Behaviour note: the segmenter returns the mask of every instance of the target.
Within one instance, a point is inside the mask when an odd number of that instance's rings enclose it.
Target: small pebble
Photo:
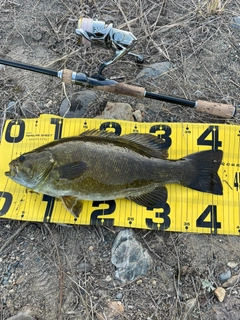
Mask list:
[[[142,112],[139,110],[137,110],[133,112],[133,115],[137,122],[142,122],[143,121]]]
[[[90,246],[89,249],[89,251],[93,251],[94,247],[92,246]]]
[[[216,288],[214,292],[219,302],[223,302],[223,301],[225,297],[226,292],[224,288],[220,287]]]
[[[234,28],[239,29],[240,29],[240,16],[236,16],[238,17],[234,17],[232,20],[231,26]]]
[[[198,97],[203,95],[201,91],[200,90],[196,90],[194,93],[194,95]]]
[[[5,65],[0,64],[0,71],[3,70],[4,72],[5,68]]]
[[[226,288],[236,285],[240,280],[240,274],[238,275],[236,275],[232,277],[225,282],[224,282],[222,286],[225,288]]]
[[[109,319],[114,317],[124,312],[124,308],[123,304],[119,301],[115,302],[117,301],[111,301],[113,302],[109,302],[108,307],[109,307],[108,311],[110,312],[107,312],[109,316]]]
[[[156,280],[153,280],[152,283],[153,286],[155,287],[157,283],[156,284]]]
[[[112,280],[111,276],[107,275],[105,279],[106,283],[107,282],[113,281]]]
[[[136,283],[138,284],[142,284],[143,281],[141,280],[143,279],[139,279],[139,281],[138,279]]]
[[[136,77],[136,79],[147,80],[145,79],[151,78],[155,78],[160,76],[165,73],[169,70],[171,66],[169,62],[167,61],[164,62],[156,63],[149,65],[145,68],[141,70],[141,71]]]
[[[53,105],[53,101],[51,100],[49,100],[45,105],[45,107],[49,108]]]
[[[219,279],[221,282],[225,282],[226,281],[231,277],[231,272],[232,271],[228,270],[227,271],[222,273],[219,275]]]
[[[123,294],[124,293],[121,292],[117,293],[116,298],[117,300],[121,300],[123,296]]]
[[[238,265],[238,263],[231,261],[227,263],[227,266],[232,269],[236,268]]]

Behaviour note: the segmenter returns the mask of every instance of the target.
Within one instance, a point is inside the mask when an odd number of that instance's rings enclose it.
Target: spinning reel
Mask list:
[[[126,54],[128,54],[136,57],[138,63],[143,63],[144,60],[142,56],[135,54],[129,51],[137,44],[137,38],[130,32],[125,31],[113,28],[113,23],[110,22],[98,21],[88,18],[80,18],[78,24],[78,28],[76,29],[76,33],[79,37],[80,43],[87,46],[95,45],[110,50],[110,49],[114,51],[114,56],[109,60],[104,62],[100,65],[97,77],[102,78],[102,72],[104,68],[115,62],[119,59]]]

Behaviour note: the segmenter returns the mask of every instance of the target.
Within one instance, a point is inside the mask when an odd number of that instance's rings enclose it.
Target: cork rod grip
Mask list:
[[[145,92],[145,88],[141,87],[134,86],[122,83],[116,83],[118,84],[114,84],[105,86],[97,86],[93,87],[94,89],[116,94],[120,94],[134,97],[139,98],[144,98]]]
[[[201,112],[203,112],[214,115],[224,118],[231,118],[235,115],[236,109],[233,105],[228,104],[224,104],[212,102],[203,101],[201,100],[197,100],[196,103],[195,109]]]
[[[72,82],[72,75],[73,71],[68,69],[64,69],[63,71],[62,69],[62,82],[71,84]]]

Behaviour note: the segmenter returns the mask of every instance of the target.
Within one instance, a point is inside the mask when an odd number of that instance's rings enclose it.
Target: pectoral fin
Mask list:
[[[140,196],[135,197],[133,196],[127,197],[128,200],[131,200],[140,205],[147,207],[154,208],[158,208],[165,204],[167,200],[167,189],[165,186],[161,186],[154,189],[154,190],[148,193],[144,194]]]
[[[79,161],[77,162],[72,162],[55,168],[56,171],[58,171],[59,177],[59,179],[67,179],[72,180],[77,178],[83,174],[86,171],[87,167],[87,163],[83,161]]]
[[[66,208],[66,209],[72,213],[75,218],[78,218],[80,213],[81,213],[83,205],[83,202],[75,197],[68,196],[65,196],[61,197],[62,202]]]

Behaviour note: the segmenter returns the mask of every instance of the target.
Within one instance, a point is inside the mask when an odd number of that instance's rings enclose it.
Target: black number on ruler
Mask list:
[[[47,202],[46,210],[45,211],[44,215],[43,222],[50,222],[52,215],[53,210],[55,201],[55,198],[47,195],[45,194],[44,193],[42,200],[43,201]]]
[[[146,219],[146,225],[151,229],[156,230],[160,230],[162,231],[167,229],[170,227],[171,221],[169,216],[170,212],[170,207],[168,203],[166,203],[161,207],[158,209],[163,209],[163,212],[156,212],[155,214],[155,218],[161,218],[164,220],[163,222],[159,224],[160,223],[153,222],[153,219],[147,218]],[[147,210],[152,210],[152,208],[147,208]]]
[[[217,229],[220,229],[221,227],[221,223],[219,222],[217,222],[217,206],[215,205],[209,205],[202,213],[198,218],[196,221],[196,227],[206,228],[210,228],[212,233],[216,234],[217,233]],[[209,217],[209,220],[207,221],[204,219],[208,219],[206,218]]]
[[[46,201],[47,203],[46,209],[44,215],[43,222],[50,222],[52,215],[52,214],[54,207],[55,202],[55,198],[48,195],[44,194],[42,200],[42,201]],[[54,140],[60,139],[62,134],[62,128],[63,120],[58,118],[51,118],[51,122],[50,123],[55,125]]]
[[[51,118],[51,124],[54,124],[55,125],[54,140],[60,139],[62,135],[62,128],[63,120],[58,118]]]
[[[238,192],[240,189],[240,172],[236,172],[234,180],[234,189],[235,187]]]
[[[92,206],[94,207],[98,207],[102,204],[106,204],[110,207],[107,209],[99,209],[95,210],[91,213],[90,222],[91,225],[98,225],[98,224],[111,227],[114,225],[114,219],[112,218],[98,218],[98,216],[103,216],[112,214],[115,211],[116,207],[116,202],[113,200],[109,200],[111,201],[93,201]],[[102,220],[104,221],[101,221]]]
[[[8,211],[12,203],[12,198],[13,200],[12,194],[8,192],[0,192],[0,201],[1,199],[5,199],[5,200],[1,208],[0,209],[0,216],[1,216],[5,215]]]
[[[116,122],[104,122],[106,123],[102,123],[100,127],[100,130],[106,130],[108,128],[113,128],[115,131],[115,135],[119,135],[117,136],[121,135],[122,129],[120,124]]]
[[[171,146],[172,142],[171,137],[170,139],[171,132],[172,132],[170,127],[167,125],[155,125],[151,127],[149,132],[152,133],[156,133],[156,131],[164,131],[164,133],[162,134],[158,134],[158,136],[160,139],[164,139],[166,141],[163,144],[163,148],[169,148]]]
[[[218,150],[218,147],[221,147],[223,142],[219,141],[219,130],[218,126],[209,126],[200,136],[197,140],[197,145],[211,146],[213,150]],[[211,133],[211,139],[205,139],[210,135]]]
[[[5,136],[5,140],[10,143],[17,143],[23,140],[25,131],[25,122],[22,120],[13,120],[9,122],[7,126]],[[19,127],[18,132],[18,134],[15,138],[13,131],[12,133],[12,128],[15,126],[17,126]],[[16,131],[16,127],[15,128]]]

